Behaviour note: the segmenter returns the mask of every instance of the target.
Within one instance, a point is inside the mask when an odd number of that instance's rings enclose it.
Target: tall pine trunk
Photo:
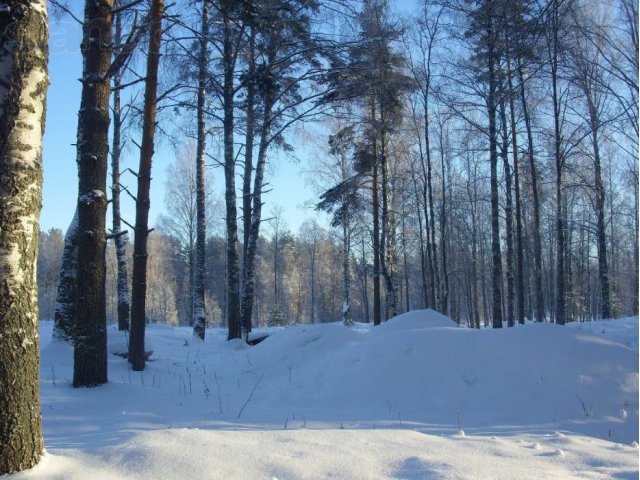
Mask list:
[[[205,118],[206,86],[208,67],[208,56],[209,0],[203,0],[203,5],[200,44],[199,69],[197,103],[197,136],[196,159],[196,250],[195,279],[193,291],[193,317],[192,321],[194,335],[204,340],[206,327],[205,288],[206,269],[205,260],[206,229],[205,170],[206,126]]]
[[[146,76],[140,161],[138,172],[138,186],[136,200],[136,212],[132,292],[132,305],[131,326],[128,357],[133,371],[142,371],[145,367],[146,288],[147,284],[147,240],[149,232],[148,221],[150,202],[150,191],[152,160],[154,151],[154,141],[157,105],[158,66],[159,64],[164,0],[153,0],[150,15],[151,22],[149,48],[147,59],[147,72]]]
[[[0,92],[0,278],[0,419],[0,475],[30,468],[38,463],[43,450],[39,387],[39,350],[36,269],[42,186],[42,138],[45,120],[45,98],[48,85],[48,29],[46,0],[13,1],[11,9],[0,14]]]
[[[117,306],[118,330],[128,330],[130,309],[128,286],[127,257],[126,252],[127,236],[121,230],[120,191],[121,193],[120,180],[121,135],[122,120],[120,91],[122,78],[121,69],[114,74],[113,91],[113,130],[111,159],[112,163],[112,232],[115,246],[117,263]],[[122,41],[121,12],[115,15],[114,44],[119,45]]]
[[[113,0],[92,0],[85,3],[83,38],[81,47],[83,58],[82,97],[78,120],[77,158],[79,182],[78,197],[78,248],[74,364],[73,387],[88,387],[107,383],[107,351],[105,281],[106,264],[105,259],[106,236],[105,232],[107,159],[109,150],[108,133],[110,120],[109,115],[110,79],[104,78],[111,64],[112,10]]]

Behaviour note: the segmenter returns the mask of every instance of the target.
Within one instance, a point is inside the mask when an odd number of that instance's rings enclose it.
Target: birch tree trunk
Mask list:
[[[206,270],[205,259],[206,232],[205,167],[206,129],[205,117],[206,85],[208,69],[208,57],[207,48],[209,28],[209,6],[210,0],[203,0],[203,6],[200,45],[199,70],[197,104],[197,136],[196,159],[196,252],[195,279],[193,293],[193,331],[195,336],[204,340],[206,328],[205,287]]]
[[[157,102],[157,79],[161,40],[164,0],[153,0],[150,15],[151,22],[149,48],[147,59],[147,69],[143,117],[142,138],[140,153],[140,163],[138,171],[138,186],[136,200],[136,213],[132,291],[132,307],[130,339],[129,344],[128,359],[134,371],[142,371],[145,367],[145,336],[146,314],[147,260],[148,217],[150,204],[149,194],[150,190],[152,161],[154,150],[154,142]]]
[[[39,353],[36,269],[42,185],[42,138],[45,120],[45,98],[48,85],[48,20],[45,0],[21,0],[12,2],[10,7],[0,15],[0,145],[0,409],[0,475],[30,468],[38,463],[43,449],[39,387]]]
[[[106,241],[105,228],[107,201],[105,196],[107,171],[109,116],[110,80],[105,78],[111,63],[112,27],[112,10],[113,0],[86,1],[84,14],[83,37],[81,48],[83,56],[82,97],[78,120],[77,160],[79,181],[78,198],[78,267],[77,271],[75,337],[73,387],[89,387],[107,383],[107,350],[105,284],[105,253]]]

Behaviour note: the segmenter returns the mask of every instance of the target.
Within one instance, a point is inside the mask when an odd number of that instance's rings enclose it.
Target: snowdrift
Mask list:
[[[226,331],[209,329],[204,343],[192,338],[191,329],[149,326],[147,333],[155,352],[144,373],[132,372],[123,358],[109,355],[110,384],[94,389],[72,389],[72,348],[50,341],[51,323],[42,322],[42,404],[47,456],[39,467],[15,478],[281,478],[603,478],[638,478],[638,354],[630,347],[637,346],[637,318],[613,321],[591,328],[585,324],[563,327],[547,324],[531,324],[503,330],[459,328],[446,317],[428,309],[402,315],[375,328],[359,323],[350,328],[338,323],[260,330],[270,337],[252,348],[240,341],[226,342]],[[113,328],[109,330],[110,351],[122,350],[127,340]]]

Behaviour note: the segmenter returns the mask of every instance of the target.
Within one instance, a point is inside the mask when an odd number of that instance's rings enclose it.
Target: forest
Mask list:
[[[146,321],[192,326],[203,296],[208,325],[225,325],[239,304],[245,326],[330,322],[342,316],[345,301],[354,320],[375,322],[415,308],[431,307],[468,326],[535,321],[583,321],[637,313],[638,276],[637,45],[636,5],[631,1],[590,9],[590,2],[496,4],[492,13],[470,3],[430,2],[399,13],[383,3],[327,5],[305,2],[292,20],[302,32],[262,32],[238,11],[240,31],[227,32],[236,46],[228,67],[216,54],[223,50],[224,35],[209,32],[207,50],[194,48],[222,12],[196,10],[167,15],[162,61],[178,68],[160,83],[159,115],[179,113],[177,129],[166,134],[185,138],[168,173],[164,216],[150,236]],[[332,213],[331,226],[309,218],[298,232],[290,232],[277,204],[270,208],[265,222],[260,199],[268,184],[268,164],[292,149],[297,124],[307,125],[319,153],[305,180],[318,196],[317,208]],[[115,202],[131,188],[120,185],[117,158],[119,135],[133,135],[140,123],[141,106],[120,101],[121,95],[139,102],[140,74],[130,67],[114,80],[114,131],[111,140],[111,188]],[[133,268],[128,232],[107,245],[107,321],[118,321],[118,300],[129,297],[123,280]],[[39,279],[41,312],[53,319],[60,262],[64,247],[63,232],[53,231],[41,235]],[[224,119],[233,114],[233,168],[240,186],[231,190],[225,175],[225,198],[208,190],[207,181],[231,168],[216,156],[224,146]],[[140,6],[116,14],[119,36],[128,39],[143,13]],[[224,116],[224,73],[233,76],[233,111]],[[265,79],[254,70],[267,69],[274,77],[277,101],[266,98]],[[484,15],[497,15],[492,38],[481,30]],[[235,206],[240,224],[225,223],[226,208]],[[199,211],[204,210],[203,246],[198,247]],[[122,224],[116,213],[107,230],[120,233]],[[196,157],[207,166],[200,182]],[[231,285],[238,290],[238,301],[227,293]],[[198,204],[198,189],[204,189],[204,204]],[[229,261],[227,248],[239,252]]]
[[[0,395],[0,412],[24,398],[37,399],[38,318],[53,321],[53,339],[73,346],[73,387],[94,387],[108,382],[107,332],[112,324],[127,335],[126,367],[141,373],[153,359],[145,334],[152,324],[190,327],[195,338],[204,341],[211,327],[225,329],[227,340],[263,340],[262,328],[331,323],[380,325],[412,310],[431,309],[470,329],[514,327],[530,322],[564,324],[638,315],[639,268],[638,97],[638,3],[634,0],[421,0],[414,2],[374,0],[90,0],[83,6],[67,0],[15,0],[0,4],[0,207],[0,268],[5,279],[0,294],[0,363],[4,374],[0,385],[21,384],[11,395]],[[49,48],[47,24],[65,19],[83,30],[81,96],[68,101],[77,107],[77,207],[70,226],[38,231]],[[280,205],[268,203],[274,164],[280,164],[303,154],[309,166],[301,181],[314,193],[313,213],[293,232]],[[35,465],[42,449],[41,441],[22,451],[0,448],[0,474]],[[155,183],[153,159],[160,141],[174,149],[164,185]],[[17,408],[24,435],[39,422],[33,408]],[[15,422],[0,421],[0,440],[9,446]],[[164,188],[165,205],[150,205],[150,191]],[[136,167],[121,168],[124,155],[135,156]],[[123,214],[125,204],[134,205],[135,219]],[[164,212],[152,225],[150,207]]]

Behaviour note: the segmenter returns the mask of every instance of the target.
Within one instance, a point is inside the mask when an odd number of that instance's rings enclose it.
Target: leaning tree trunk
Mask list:
[[[86,387],[99,385],[107,382],[107,345],[105,289],[105,249],[106,245],[105,222],[107,204],[105,195],[107,171],[109,116],[110,82],[106,75],[111,63],[112,6],[113,0],[86,1],[83,31],[82,52],[83,56],[82,97],[78,120],[77,160],[79,181],[78,198],[78,266],[77,270],[74,368],[73,387]]]
[[[208,69],[208,55],[207,51],[209,22],[209,0],[204,0],[203,5],[200,46],[199,69],[197,104],[197,134],[196,169],[196,258],[195,275],[195,282],[193,292],[193,334],[204,341],[206,326],[205,287],[206,270],[205,259],[206,228],[205,195],[205,158],[206,136],[205,110],[206,92],[206,85]]]
[[[53,339],[68,342],[73,341],[76,304],[77,260],[78,247],[78,214],[77,209],[65,235],[64,245],[54,313],[54,318]]]
[[[122,80],[121,68],[114,74],[113,107],[112,168],[112,235],[114,240],[117,263],[117,306],[118,330],[128,330],[130,309],[128,283],[127,258],[126,254],[127,236],[121,229],[120,194],[121,190],[120,181],[120,160],[122,148],[121,139],[122,118],[120,93]],[[114,44],[119,45],[122,40],[121,13],[115,15],[115,27]]]
[[[140,163],[138,171],[138,187],[136,199],[136,212],[132,292],[132,307],[130,340],[128,353],[129,361],[133,370],[140,371],[145,367],[145,332],[147,257],[148,217],[150,204],[149,193],[150,189],[152,160],[154,149],[154,142],[157,102],[157,77],[160,54],[160,49],[164,0],[153,0],[150,17],[151,21],[149,49],[147,60],[147,69],[143,117],[142,138],[140,153]]]
[[[42,185],[42,137],[45,120],[45,98],[48,85],[48,24],[45,0],[20,0],[12,3],[12,7],[0,15],[0,132],[0,410],[0,475],[30,468],[37,464],[43,451],[39,387],[39,349],[36,269]]]

